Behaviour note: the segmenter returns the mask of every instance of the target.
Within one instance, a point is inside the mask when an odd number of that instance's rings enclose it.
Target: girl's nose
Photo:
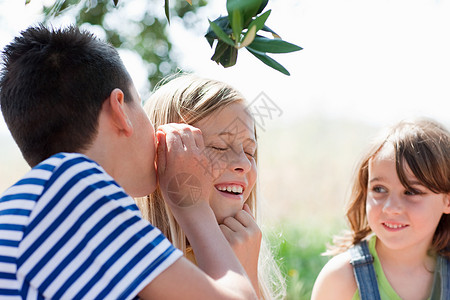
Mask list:
[[[236,151],[237,150],[232,151],[232,156],[229,162],[229,166],[232,171],[240,173],[246,173],[251,169],[252,165],[252,164],[246,153],[241,149],[242,150]]]
[[[401,199],[402,198],[395,195],[389,195],[389,196],[386,200],[383,207],[383,212],[391,214],[398,214],[402,212],[403,208]]]

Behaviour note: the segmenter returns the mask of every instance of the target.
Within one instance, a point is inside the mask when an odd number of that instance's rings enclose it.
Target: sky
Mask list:
[[[372,1],[362,0],[348,1],[326,0],[284,0],[270,2],[273,11],[266,23],[286,40],[301,46],[304,50],[292,54],[274,55],[291,73],[289,77],[282,75],[260,63],[245,51],[239,54],[237,66],[226,70],[205,63],[199,64],[199,57],[206,57],[209,50],[207,46],[195,51],[189,47],[202,43],[188,43],[192,36],[180,35],[179,41],[184,53],[183,62],[206,76],[213,74],[245,91],[245,95],[250,98],[263,91],[283,109],[286,122],[315,112],[334,118],[348,118],[383,126],[405,118],[424,116],[437,119],[448,124],[450,108],[450,37],[450,1]]]
[[[288,124],[303,117],[314,114],[336,119],[350,119],[379,126],[387,125],[402,119],[419,116],[431,117],[449,126],[450,98],[450,17],[450,1],[426,0],[376,0],[271,0],[266,9],[273,9],[266,24],[278,33],[285,40],[303,47],[302,51],[286,54],[277,54],[272,56],[290,71],[291,76],[286,76],[264,65],[245,50],[240,50],[236,66],[225,69],[209,59],[213,53],[203,36],[208,26],[207,19],[214,19],[221,14],[226,14],[225,0],[213,0],[198,13],[205,20],[193,29],[186,29],[175,18],[167,31],[174,41],[175,53],[180,62],[180,68],[193,71],[201,75],[222,80],[234,86],[244,94],[250,102],[263,92],[281,108],[282,114],[279,121]],[[4,47],[20,31],[40,20],[37,2],[42,0],[33,0],[26,7],[21,0],[0,0],[0,48]],[[143,98],[149,93],[144,71],[140,67],[140,57],[122,50],[121,54]],[[129,14],[137,13],[143,0],[127,0],[134,3],[132,7],[123,12]],[[0,119],[0,133],[9,134],[4,123]],[[163,0],[160,6],[155,6],[163,12]]]

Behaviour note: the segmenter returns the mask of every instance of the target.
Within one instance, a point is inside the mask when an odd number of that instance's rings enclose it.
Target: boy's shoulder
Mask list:
[[[38,177],[52,182],[59,177],[64,176],[68,179],[76,174],[80,177],[87,177],[89,172],[84,170],[91,170],[91,173],[95,173],[104,176],[109,180],[113,180],[103,169],[100,165],[83,154],[77,153],[67,153],[61,152],[50,157],[40,163],[30,170],[30,172],[23,177]]]
[[[96,177],[95,181],[101,180],[117,186],[112,177],[107,174],[100,165],[83,154],[77,153],[58,153],[46,159],[34,167],[12,186],[5,191],[0,195],[0,199],[5,200],[25,197],[21,200],[31,200],[35,201],[41,197],[51,186],[59,185],[61,186],[71,181],[78,181],[83,180],[89,185],[90,177]]]
[[[69,153],[61,152],[56,154],[55,154],[40,163],[34,167],[31,171],[36,170],[47,170],[53,172],[63,165],[67,165],[66,167],[73,166],[82,163],[90,164],[91,166],[95,166],[101,168],[97,163],[86,156],[80,153]]]
[[[312,299],[352,299],[357,289],[356,281],[354,277],[353,268],[350,262],[351,257],[348,251],[336,256],[330,259],[323,268],[317,278],[314,287]]]

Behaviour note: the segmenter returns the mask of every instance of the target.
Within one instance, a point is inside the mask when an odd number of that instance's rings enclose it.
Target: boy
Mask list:
[[[156,153],[154,130],[141,106],[139,97],[132,82],[115,49],[74,27],[60,30],[50,30],[40,26],[25,30],[3,52],[4,66],[0,83],[0,104],[4,118],[25,159],[33,169],[0,197],[0,298],[130,299],[136,296],[147,299],[254,299],[255,295],[246,275],[222,234],[207,201],[210,181],[196,165],[202,158],[203,139],[199,130],[180,124],[168,125],[158,130],[158,172],[160,184],[168,204],[183,227],[196,253],[201,271],[184,259],[159,231],[141,218],[131,196],[142,196],[150,193],[156,188],[155,151]]]

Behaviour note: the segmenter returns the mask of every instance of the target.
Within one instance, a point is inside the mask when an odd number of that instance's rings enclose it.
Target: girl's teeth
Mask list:
[[[243,192],[243,188],[240,186],[229,186],[225,187],[218,187],[218,190],[226,192],[225,191],[232,193],[234,193],[241,194]]]
[[[405,227],[405,225],[390,224],[386,223],[385,224],[386,227],[395,229]]]

